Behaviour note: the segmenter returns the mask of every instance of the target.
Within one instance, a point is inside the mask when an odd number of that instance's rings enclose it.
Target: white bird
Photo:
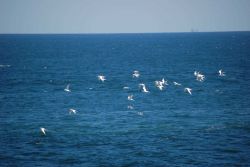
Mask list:
[[[69,108],[69,114],[74,113],[72,114],[76,114],[77,111],[76,110],[71,108],[70,110]]]
[[[184,92],[188,92],[191,96],[192,94],[192,89],[190,88],[184,88]]]
[[[127,100],[134,101],[133,96],[134,95],[130,95],[126,98],[129,99]]]
[[[46,135],[46,132],[48,130],[42,127],[40,129],[43,134]]]
[[[163,90],[164,86],[162,85],[158,85],[157,87],[161,90]]]
[[[205,77],[204,75],[200,74],[198,74],[196,78],[196,80],[200,81],[200,82],[204,81]]]
[[[136,71],[136,69],[132,75],[134,79],[134,77],[138,78],[140,76],[139,71]]]
[[[103,82],[106,80],[105,76],[100,75],[96,76],[99,78],[97,79]]]
[[[142,87],[142,92],[147,93],[149,92],[146,88],[145,84],[142,83],[138,85],[141,87]]]
[[[70,85],[69,83],[64,90],[66,92],[71,92],[70,88],[69,90]]]
[[[200,72],[194,71],[194,72],[194,76],[198,76],[196,75]]]
[[[162,81],[155,81],[155,86],[159,88],[161,90],[163,90],[164,86]]]
[[[181,84],[176,82],[173,82],[173,84],[177,86],[181,86]]]
[[[156,87],[157,87],[161,90],[163,90],[164,86],[164,85],[168,85],[167,82],[167,80],[166,82],[164,78],[163,77],[161,81],[155,81],[155,83]]]
[[[205,77],[204,75],[199,72],[195,71],[194,72],[194,76],[196,76],[196,80],[200,81],[200,82],[204,81]]]
[[[127,108],[131,110],[135,108],[131,105],[128,105]]]
[[[163,77],[161,83],[164,85],[168,85],[167,80],[165,82],[165,79]]]
[[[224,74],[226,73],[221,70],[223,69],[220,69],[218,72],[220,77],[221,76],[227,76]]]
[[[143,112],[137,112],[138,115],[143,116]]]

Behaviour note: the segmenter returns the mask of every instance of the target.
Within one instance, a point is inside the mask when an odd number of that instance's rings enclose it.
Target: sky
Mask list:
[[[0,0],[0,33],[125,33],[174,32],[207,31],[250,31],[250,0]]]

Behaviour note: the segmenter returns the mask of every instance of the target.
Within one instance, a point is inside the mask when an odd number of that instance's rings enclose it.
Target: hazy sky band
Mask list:
[[[0,0],[0,33],[126,33],[141,32],[188,32],[192,30],[197,31],[250,31],[250,0]]]

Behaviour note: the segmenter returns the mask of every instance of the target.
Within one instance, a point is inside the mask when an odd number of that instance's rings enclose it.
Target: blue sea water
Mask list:
[[[0,166],[89,166],[203,166],[250,166],[250,32],[229,32],[225,33],[191,33],[133,34],[61,35],[0,35]],[[169,83],[163,91],[158,90],[154,85],[154,80],[160,80],[164,77]],[[204,82],[197,82],[193,74],[195,70],[202,72],[206,77]],[[144,82],[150,93],[142,93],[137,86]],[[99,74],[105,75],[107,80],[103,83],[96,79]],[[141,74],[139,78],[132,78],[133,70],[138,70]],[[218,77],[219,68],[226,72],[226,77]],[[185,87],[192,87],[192,96],[184,92]],[[70,84],[71,93],[63,91],[67,84]],[[69,108],[77,109],[77,114],[69,114]],[[46,136],[40,132],[40,126],[47,129]],[[128,101],[126,96],[134,94],[134,101]],[[173,81],[180,82],[182,86],[173,86]],[[127,105],[132,105],[134,109],[128,109]],[[125,85],[131,88],[124,91]]]

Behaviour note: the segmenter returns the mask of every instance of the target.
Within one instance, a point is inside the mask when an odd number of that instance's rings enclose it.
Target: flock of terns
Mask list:
[[[155,81],[155,85],[158,89],[162,91],[165,87],[166,86],[168,85],[168,81],[163,78],[161,79],[163,80],[159,80]],[[194,72],[194,76],[195,76],[197,81],[202,82],[205,80],[205,74],[204,76],[201,72],[195,71]],[[140,82],[139,87],[142,93],[148,93],[151,92],[147,89],[145,84]],[[105,82],[106,78],[104,75],[98,75],[97,77],[99,81],[104,82]],[[140,75],[139,71],[134,71],[132,75],[133,78],[139,78],[140,76]],[[218,76],[221,77],[222,77],[226,76],[224,71],[221,68],[218,72]],[[189,94],[192,95],[192,89],[187,87],[185,87],[183,91]],[[69,112],[69,114],[76,114],[77,112],[78,111],[70,107]],[[46,135],[47,128],[41,127],[40,130],[43,135]],[[70,84],[69,84],[65,87],[64,91],[67,92],[71,92],[70,88]],[[129,100],[127,101],[134,101],[133,96],[134,95],[128,95],[127,99]],[[177,82],[174,81],[173,84],[176,86],[181,86],[181,84]],[[127,108],[132,110],[133,108],[133,106],[129,104]],[[141,116],[143,115],[143,112],[138,112],[137,114]],[[123,89],[129,89],[129,87],[123,87]]]

